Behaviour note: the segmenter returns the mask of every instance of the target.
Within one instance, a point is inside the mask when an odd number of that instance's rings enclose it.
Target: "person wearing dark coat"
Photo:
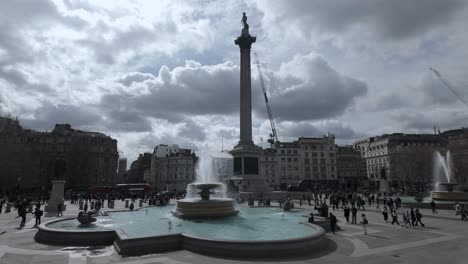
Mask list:
[[[426,226],[421,222],[422,216],[422,215],[419,210],[420,209],[416,209],[416,220],[415,224],[416,226],[418,222],[420,223],[422,227]]]
[[[357,211],[358,211],[356,207],[353,206],[351,210],[352,216],[352,224],[356,224],[357,222]]]
[[[308,222],[313,224],[314,222],[315,224],[315,221],[313,213],[310,213],[310,217],[308,218]]]
[[[35,217],[35,227],[36,227],[41,224],[41,218],[43,214],[43,212],[44,211],[40,210],[40,206],[36,206],[34,213]]]
[[[411,208],[410,215],[411,221],[411,225],[413,226],[417,226],[416,219],[416,214],[413,209],[414,208]]]
[[[336,215],[335,217],[333,214],[334,213],[329,213],[329,217],[331,230],[334,234],[335,232],[335,228],[337,221]]]
[[[344,211],[344,217],[346,218],[347,224],[349,221],[350,211],[349,207],[345,206]]]

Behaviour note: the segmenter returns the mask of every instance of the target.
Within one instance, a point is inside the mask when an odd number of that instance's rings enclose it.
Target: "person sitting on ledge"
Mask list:
[[[314,222],[315,224],[315,221],[313,213],[310,213],[310,217],[308,218],[308,222],[313,224]]]

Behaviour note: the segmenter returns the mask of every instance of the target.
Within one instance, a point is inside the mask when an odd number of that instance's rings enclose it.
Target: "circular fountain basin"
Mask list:
[[[461,192],[433,191],[431,194],[431,196],[433,200],[442,201],[464,202],[467,202],[468,200],[468,192]]]
[[[278,208],[240,208],[239,215],[221,218],[205,217],[207,218],[185,219],[172,216],[173,206],[153,207],[145,208],[135,211],[115,212],[103,217],[99,217],[94,227],[88,229],[78,226],[76,219],[54,221],[40,225],[38,234],[41,238],[38,242],[48,243],[46,237],[43,233],[59,231],[63,241],[63,245],[72,245],[73,241],[67,238],[67,232],[74,234],[80,232],[85,237],[94,232],[102,232],[102,229],[114,230],[115,234],[114,244],[118,252],[123,255],[137,255],[155,253],[163,251],[185,249],[204,254],[231,257],[262,257],[302,255],[309,254],[326,246],[324,239],[325,230],[318,226],[305,223],[310,212],[305,210],[294,210],[290,212],[284,212]],[[55,240],[53,244],[59,244]]]

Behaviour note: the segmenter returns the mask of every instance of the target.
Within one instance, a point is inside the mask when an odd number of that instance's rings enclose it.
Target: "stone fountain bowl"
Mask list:
[[[437,191],[433,191],[431,194],[432,199],[434,200],[443,201],[462,202],[468,202],[468,192],[457,192]]]
[[[205,189],[211,190],[212,189],[224,187],[222,183],[193,183],[188,185],[194,186],[198,189],[204,190]]]

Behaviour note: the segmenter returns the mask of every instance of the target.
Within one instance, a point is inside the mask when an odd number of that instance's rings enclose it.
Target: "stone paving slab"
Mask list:
[[[459,221],[459,216],[455,216],[453,210],[439,210],[439,215],[432,216],[431,209],[421,209],[424,217],[425,228],[405,228],[393,226],[384,222],[380,210],[370,209],[365,212],[369,220],[369,236],[362,235],[362,229],[360,225],[350,225],[345,223],[342,210],[332,211],[338,218],[342,230],[336,234],[327,234],[330,244],[329,248],[322,253],[295,259],[265,259],[259,260],[221,259],[200,255],[187,251],[179,251],[129,258],[122,257],[116,253],[113,247],[95,248],[72,248],[56,247],[34,243],[35,228],[33,228],[32,215],[28,214],[26,227],[22,229],[17,229],[21,219],[16,217],[16,210],[8,214],[0,214],[0,263],[14,264],[21,263],[67,263],[78,264],[91,263],[95,264],[118,263],[136,264],[141,263],[181,264],[188,263],[206,264],[213,263],[309,263],[407,263],[416,264],[421,263],[428,264],[437,263],[464,264],[468,263],[468,223]],[[67,210],[64,216],[75,216],[79,213],[76,205],[67,204]],[[124,210],[122,201],[117,201],[115,209]],[[43,222],[57,218],[54,214],[49,217],[43,217]],[[301,206],[305,209],[312,209],[308,206]]]

